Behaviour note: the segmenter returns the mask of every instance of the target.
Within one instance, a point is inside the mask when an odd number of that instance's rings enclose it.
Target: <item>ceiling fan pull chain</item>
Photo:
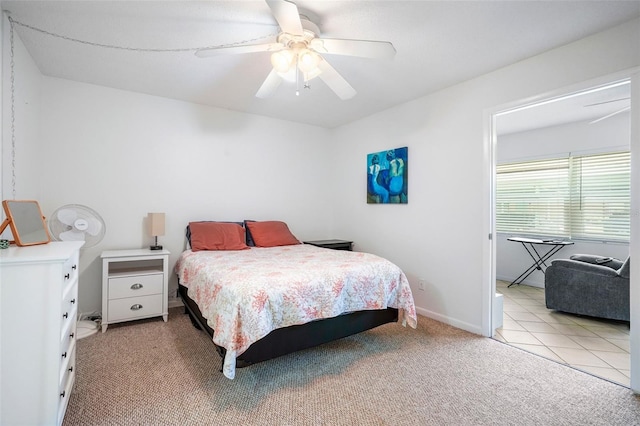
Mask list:
[[[304,83],[303,87],[304,89],[308,89],[312,88],[310,86],[308,75],[308,73],[304,73]]]

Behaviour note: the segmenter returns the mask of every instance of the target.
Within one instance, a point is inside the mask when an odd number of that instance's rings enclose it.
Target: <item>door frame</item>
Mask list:
[[[631,84],[630,136],[631,166],[631,234],[629,246],[631,258],[640,258],[640,184],[633,185],[640,180],[640,67],[633,68],[523,99],[496,106],[484,111],[483,157],[484,163],[484,185],[486,192],[486,201],[483,211],[487,241],[483,248],[483,270],[482,331],[485,336],[492,337],[496,331],[493,322],[493,311],[495,303],[496,281],[495,181],[497,137],[496,130],[496,120],[498,116],[523,108],[536,106],[556,99],[587,91],[597,87],[609,85],[618,81],[630,80]],[[631,376],[630,387],[636,393],[640,393],[640,262],[631,262],[630,294],[631,301],[630,342],[630,372]]]

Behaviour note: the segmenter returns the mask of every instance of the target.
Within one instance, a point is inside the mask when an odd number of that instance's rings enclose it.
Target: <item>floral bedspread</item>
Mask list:
[[[252,344],[275,329],[335,316],[352,311],[382,309],[389,307],[399,308],[403,324],[416,328],[417,320],[413,297],[407,278],[400,268],[384,258],[367,253],[333,250],[303,244],[290,246],[231,251],[184,251],[174,267],[181,284],[188,288],[188,295],[196,302],[209,325],[214,331],[213,342],[227,349],[222,371],[227,378],[233,379],[235,375],[235,359]]]

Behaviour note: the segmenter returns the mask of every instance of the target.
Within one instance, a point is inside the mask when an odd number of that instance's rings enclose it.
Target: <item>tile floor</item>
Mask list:
[[[508,282],[496,281],[497,292],[503,294],[504,306],[503,327],[498,329],[495,338],[506,343],[628,387],[630,386],[630,359],[629,322],[612,321],[563,313],[547,309],[545,305],[544,289],[525,285],[515,285],[507,289]]]

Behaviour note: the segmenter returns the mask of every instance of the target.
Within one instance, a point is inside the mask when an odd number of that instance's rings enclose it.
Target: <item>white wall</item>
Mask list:
[[[570,153],[584,155],[629,149],[630,113],[623,113],[591,125],[586,121],[566,124],[505,135],[498,136],[497,153],[497,164],[566,156]],[[498,233],[496,240],[496,278],[511,282],[533,263],[533,259],[527,253],[520,243],[510,242],[506,238],[519,235]],[[589,242],[576,240],[573,245],[565,247],[550,259],[568,258],[571,254],[586,253],[613,257],[625,260],[629,253],[629,245],[622,243]],[[523,283],[538,287],[544,287],[544,274],[536,269]],[[536,245],[536,249],[546,252],[550,247]],[[504,119],[508,121],[508,114]]]
[[[40,72],[25,48],[17,33],[14,38],[14,62],[15,76],[13,85],[15,92],[14,102],[15,116],[14,124],[16,141],[15,148],[15,168],[11,166],[14,159],[12,152],[12,146],[11,95],[12,91],[10,59],[10,23],[3,14],[2,97],[2,183],[0,193],[2,200],[13,198],[13,174],[15,170],[15,187],[17,199],[38,199],[40,194],[39,184],[38,135],[40,116]],[[5,232],[2,237],[11,236]]]
[[[488,312],[489,297],[483,293],[489,274],[489,165],[489,159],[483,137],[483,113],[500,105],[531,97],[632,67],[640,64],[640,22],[636,20],[613,29],[548,52],[494,72],[360,120],[337,130],[336,146],[340,146],[340,155],[335,158],[337,181],[344,187],[336,200],[340,220],[336,220],[336,234],[356,241],[356,248],[382,254],[399,264],[410,279],[415,299],[421,313],[479,334],[488,328],[483,322],[483,313]],[[366,176],[366,154],[398,146],[409,146],[409,188],[407,205],[366,205],[365,200]],[[426,281],[425,291],[416,289],[419,277]]]
[[[43,161],[40,183],[41,191],[40,203],[47,215],[61,205],[75,203],[89,206],[101,214],[107,225],[107,235],[100,245],[83,251],[81,261],[80,307],[83,312],[100,309],[100,251],[108,249],[145,247],[151,243],[151,238],[146,235],[144,221],[148,212],[166,212],[166,235],[158,239],[171,253],[171,266],[184,248],[184,229],[189,221],[210,220],[276,219],[286,221],[299,239],[322,238],[330,232],[331,204],[326,183],[329,172],[324,166],[330,156],[325,144],[329,130],[299,124],[53,78],[44,77],[42,81],[40,155]],[[178,287],[172,274],[171,288]]]

